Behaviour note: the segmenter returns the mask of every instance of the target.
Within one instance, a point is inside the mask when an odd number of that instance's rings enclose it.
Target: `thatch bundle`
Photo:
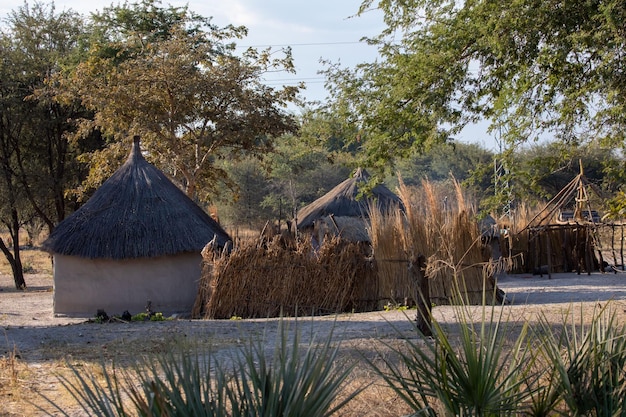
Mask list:
[[[348,242],[337,238],[326,240],[316,253],[308,241],[297,242],[294,248],[286,247],[278,238],[267,242],[243,242],[227,256],[213,257],[206,253],[200,292],[192,315],[198,318],[221,319],[234,317],[257,318],[275,317],[281,315],[298,315],[325,314],[352,311],[372,311],[372,290],[376,274],[372,264],[365,255],[361,244]]]
[[[395,303],[414,296],[415,291],[409,278],[407,266],[409,259],[422,255],[427,261],[426,275],[429,283],[430,300],[436,304],[451,304],[460,294],[468,304],[479,304],[483,302],[484,290],[488,300],[492,299],[495,285],[480,237],[480,232],[471,208],[467,206],[459,185],[455,180],[457,210],[444,210],[441,204],[443,198],[428,181],[423,181],[421,194],[407,187],[400,180],[399,194],[404,206],[404,211],[385,213],[372,209],[370,214],[371,222],[371,237],[373,249],[379,272],[379,296]]]

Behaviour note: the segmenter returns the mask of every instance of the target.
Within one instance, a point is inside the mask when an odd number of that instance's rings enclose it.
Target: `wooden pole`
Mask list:
[[[551,261],[551,238],[549,230],[547,230],[546,233],[546,246],[547,266],[547,270],[548,278],[551,279],[552,262]]]
[[[569,229],[565,227],[562,230],[562,250],[563,272],[570,272],[572,268],[570,264],[571,250],[568,250],[570,246],[569,245]]]
[[[538,272],[540,277],[543,277],[543,274],[541,266],[541,258],[540,260],[541,252],[541,230],[537,232],[536,233],[536,237],[535,248],[534,253],[535,251],[535,268]]]
[[[622,228],[621,226],[622,232],[622,236],[620,240],[619,241],[619,251],[620,257],[622,260],[622,272],[624,269],[624,225],[622,222]]]
[[[592,257],[593,254],[591,245],[589,239],[589,232],[588,228],[585,228],[585,266],[588,275],[591,275],[591,271]]]
[[[422,254],[417,256],[411,256],[408,267],[410,279],[414,286],[415,290],[415,299],[417,310],[416,321],[417,329],[425,336],[432,336],[431,321],[431,304],[428,278],[425,273],[426,267],[425,257]]]
[[[614,263],[613,264],[615,268],[617,264],[617,257],[615,249],[615,226],[613,223],[611,226],[611,232],[612,230],[611,237],[611,247],[613,259]]]

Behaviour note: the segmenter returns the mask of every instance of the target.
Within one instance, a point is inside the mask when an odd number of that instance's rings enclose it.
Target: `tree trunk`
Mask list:
[[[23,273],[23,270],[21,262],[19,249],[19,245],[13,245],[15,254],[15,257],[1,237],[0,240],[0,250],[2,251],[10,265],[12,270],[15,285],[16,289],[21,290],[26,289],[26,285]]]
[[[415,299],[417,310],[416,321],[418,330],[425,336],[432,336],[431,321],[431,305],[429,289],[429,283],[425,273],[426,265],[425,257],[422,254],[416,257],[413,255],[409,261],[409,273],[411,280],[415,286]]]

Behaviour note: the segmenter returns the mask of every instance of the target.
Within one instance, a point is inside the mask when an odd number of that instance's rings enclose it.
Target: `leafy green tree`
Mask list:
[[[322,147],[313,144],[301,136],[287,134],[277,138],[274,152],[267,155],[262,161],[252,158],[234,162],[222,161],[219,166],[226,170],[233,183],[230,189],[220,191],[219,217],[227,223],[256,228],[262,227],[267,221],[280,223],[281,226],[294,219],[296,212],[303,206],[313,201],[347,178],[350,173],[349,165],[332,159],[344,160],[345,156],[338,154],[333,157]]]
[[[267,220],[273,220],[272,212],[262,205],[265,196],[269,193],[270,186],[266,171],[262,166],[259,160],[254,158],[248,158],[238,161],[223,161],[219,167],[224,170],[232,181],[231,185],[228,189],[220,191],[219,217],[222,222],[233,225],[246,227],[252,229],[260,229]]]
[[[514,208],[519,202],[523,201],[528,205],[532,205],[550,200],[562,190],[580,171],[581,162],[585,177],[599,189],[605,197],[615,191],[616,186],[604,166],[619,162],[612,150],[604,148],[593,143],[577,146],[560,142],[550,142],[531,146],[519,147],[516,151],[508,150],[505,154],[497,156],[495,162],[499,164],[508,164],[503,167],[499,184],[495,184],[493,179],[481,202],[481,207],[484,211],[501,214],[502,208],[511,202]],[[494,166],[483,165],[482,169],[487,172],[493,172]],[[509,187],[504,189],[504,183]],[[515,161],[512,165],[509,161]]]
[[[480,164],[490,164],[493,158],[493,154],[479,145],[460,142],[448,142],[436,144],[420,153],[398,162],[397,167],[399,173],[402,177],[405,184],[410,185],[420,184],[423,179],[427,178],[431,181],[446,181],[453,177],[459,181],[464,181],[469,178]],[[489,185],[484,181],[490,181],[491,178],[481,177],[476,185],[484,187]]]
[[[84,114],[78,105],[60,105],[55,103],[41,91],[47,78],[64,67],[72,65],[72,60],[79,55],[82,32],[82,20],[75,13],[68,11],[56,14],[53,6],[46,6],[37,2],[32,8],[26,3],[8,16],[4,32],[0,34],[0,138],[0,187],[2,194],[0,201],[0,220],[9,231],[10,243],[0,239],[0,249],[11,265],[16,287],[25,288],[19,245],[22,226],[42,220],[50,229],[65,216],[68,202],[64,193],[69,184],[80,179],[80,167],[73,162],[72,149],[65,136],[70,126],[67,121],[78,114]]]
[[[306,109],[298,118],[299,125],[298,134],[286,134],[276,137],[274,151],[258,161],[246,160],[241,163],[232,163],[225,161],[222,165],[232,173],[228,175],[235,180],[233,190],[224,192],[227,202],[220,204],[220,218],[225,218],[224,212],[228,212],[227,221],[234,222],[245,217],[235,214],[242,211],[254,212],[255,224],[263,225],[269,220],[279,223],[282,227],[286,222],[294,219],[298,210],[321,196],[348,177],[355,166],[354,151],[347,138],[357,133],[346,129],[341,120],[319,109]],[[256,178],[240,172],[249,170],[253,166],[258,178],[263,177],[263,183],[255,184],[253,190],[256,197],[252,205],[246,203],[245,188],[250,189],[247,178]]]
[[[95,187],[115,168],[105,164],[127,152],[118,144],[130,136],[139,135],[150,159],[180,182],[190,197],[208,201],[220,181],[228,181],[225,170],[216,169],[215,161],[221,158],[233,160],[246,156],[260,156],[272,150],[274,136],[296,130],[294,119],[284,110],[287,103],[294,101],[298,88],[288,87],[277,89],[263,84],[263,75],[269,71],[292,71],[293,67],[289,51],[277,59],[270,50],[249,49],[239,56],[234,53],[235,40],[246,35],[244,27],[218,27],[184,7],[160,7],[157,1],[145,0],[138,3],[113,6],[93,16],[93,40],[88,58],[60,81],[59,99],[78,99],[95,114],[94,119],[85,119],[81,125],[81,132],[97,129],[111,140],[111,145],[97,154],[91,155],[92,163],[88,187]]]
[[[285,135],[277,143],[276,152],[270,157],[266,158],[270,169],[269,180],[271,185],[270,191],[263,201],[263,205],[270,207],[276,218],[294,219],[296,214],[299,209],[320,197],[349,176],[351,171],[349,157],[340,152],[336,153],[328,152],[325,148],[315,144],[303,136]],[[333,138],[333,142],[337,139]]]
[[[364,0],[360,10],[361,14],[373,6],[382,10],[387,27],[379,36],[369,41],[379,45],[380,61],[360,65],[351,70],[334,67],[328,69],[328,79],[337,99],[333,106],[362,130],[367,140],[363,148],[365,157],[373,165],[386,169],[393,160],[420,149],[425,143],[454,137],[468,123],[480,120],[490,120],[493,128],[506,127],[502,140],[511,145],[544,136],[553,136],[567,143],[580,143],[599,138],[624,147],[626,88],[624,77],[624,61],[626,4],[618,0],[575,2],[522,0],[503,2],[480,0],[459,2],[454,0]]]

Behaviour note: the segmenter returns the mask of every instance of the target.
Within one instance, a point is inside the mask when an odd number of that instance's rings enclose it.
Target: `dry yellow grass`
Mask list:
[[[25,274],[52,274],[52,262],[49,254],[41,251],[37,248],[25,248],[20,251],[23,268]],[[5,257],[1,255],[0,260],[0,274],[7,275],[12,275],[11,267]]]
[[[379,266],[380,296],[386,296],[394,299],[411,298],[415,292],[408,277],[407,268],[408,259],[422,255],[426,261],[426,269],[430,290],[430,298],[434,304],[447,304],[458,302],[453,299],[461,292],[467,304],[480,304],[483,300],[483,290],[490,294],[494,291],[494,283],[490,275],[493,271],[485,254],[474,209],[466,200],[459,183],[453,180],[455,194],[447,201],[449,190],[442,190],[425,180],[420,188],[407,188],[400,179],[399,194],[405,208],[404,212],[381,213],[373,207],[371,211],[371,228],[370,233],[374,256]]]
[[[20,256],[23,268],[25,274],[52,274],[52,263],[51,256],[45,252],[39,250],[38,246],[27,246],[27,234],[25,233],[21,233],[20,252]],[[12,271],[9,263],[4,255],[0,253],[0,274],[7,275],[12,275]],[[0,232],[0,236],[7,245],[10,241],[8,232]],[[12,245],[8,248],[13,252]],[[37,244],[41,242],[33,242]]]
[[[368,263],[359,245],[337,239],[329,239],[315,252],[308,241],[287,242],[278,236],[269,240],[261,239],[239,243],[228,256],[216,256],[206,252],[200,291],[193,312],[193,317],[202,318],[221,319],[234,317],[253,318],[335,313],[349,311],[365,311],[364,305],[367,301],[368,277],[375,273]]]

